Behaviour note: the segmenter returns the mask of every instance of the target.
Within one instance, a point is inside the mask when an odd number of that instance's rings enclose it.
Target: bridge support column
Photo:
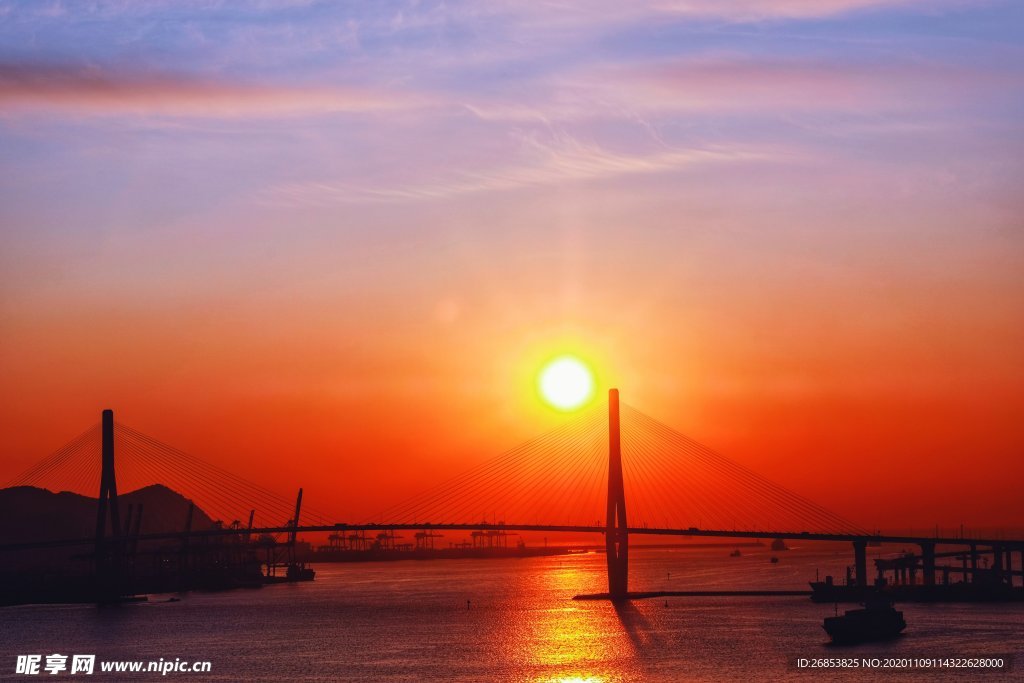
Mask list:
[[[619,404],[618,389],[609,389],[609,459],[606,528],[605,532],[609,595],[612,600],[626,598],[628,594],[628,535],[621,456]]]
[[[861,588],[865,588],[869,585],[867,571],[866,549],[867,543],[865,540],[858,540],[853,542],[855,558],[855,577],[856,585]]]
[[[970,582],[972,583],[976,582],[977,574],[978,554],[977,549],[977,545],[972,543],[970,546],[970,565],[971,569]]]
[[[934,586],[936,582],[935,543],[921,543],[922,554],[923,574],[923,583],[927,586]]]
[[[97,515],[95,541],[95,569],[98,582],[107,588],[112,587],[115,583],[117,541],[121,530],[114,460],[114,428],[113,411],[108,409],[102,412],[101,427],[102,438],[101,451],[101,470],[100,487],[97,504]],[[107,538],[108,517],[110,529],[110,543]]]

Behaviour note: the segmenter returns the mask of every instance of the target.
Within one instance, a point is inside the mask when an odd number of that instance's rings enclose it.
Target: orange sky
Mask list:
[[[24,11],[8,24],[34,27],[43,48],[11,42],[18,60],[0,65],[0,142],[5,148],[0,205],[0,480],[8,480],[114,408],[123,422],[288,496],[301,484],[311,505],[350,518],[363,517],[557,425],[562,416],[538,403],[532,386],[543,358],[577,352],[593,363],[601,390],[618,385],[626,402],[868,528],[1024,525],[1019,489],[1024,477],[1024,249],[1020,222],[1021,134],[1019,44],[999,31],[997,17],[1012,6],[971,10],[953,2],[928,19],[909,3],[849,1],[818,7],[768,2],[758,12],[704,9],[670,17],[647,5],[598,25],[573,13],[543,23],[513,7],[447,16],[468,33],[442,31],[431,16],[397,28],[358,16],[362,40],[327,47],[308,39],[325,22],[296,12],[290,37],[277,35],[277,17],[231,16],[239,29],[224,36],[202,16],[167,17],[168,36],[144,36],[121,54],[102,39],[122,21],[115,13],[64,41],[62,20]],[[715,34],[688,48],[637,37],[699,34],[711,21],[764,30],[762,42]],[[276,36],[275,62],[244,38],[255,22]],[[975,49],[970,58],[949,49],[942,36],[960,31]],[[207,42],[189,42],[188,19],[211,33]],[[799,50],[786,36],[806,36]]]

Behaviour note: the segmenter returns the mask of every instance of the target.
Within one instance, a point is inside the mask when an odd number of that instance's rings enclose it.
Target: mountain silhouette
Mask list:
[[[0,544],[84,538],[95,536],[97,499],[66,491],[55,493],[46,489],[28,486],[0,489]],[[166,486],[155,484],[118,496],[123,525],[129,504],[137,509],[139,503],[143,505],[140,534],[183,531],[191,501]],[[193,511],[192,530],[210,529],[213,521],[197,506]]]

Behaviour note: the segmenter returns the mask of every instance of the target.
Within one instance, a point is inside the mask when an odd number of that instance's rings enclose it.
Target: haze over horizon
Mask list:
[[[596,371],[598,393],[617,385],[625,402],[867,528],[1024,527],[1019,488],[1024,470],[1024,200],[1021,196],[1024,106],[1024,6],[1011,1],[921,0],[675,0],[628,3],[386,2],[348,6],[310,1],[191,2],[0,2],[0,481],[7,481],[115,408],[120,421],[286,495],[303,485],[313,506],[357,518],[418,492],[555,426],[565,417],[536,399],[535,380],[546,359],[577,354]]]

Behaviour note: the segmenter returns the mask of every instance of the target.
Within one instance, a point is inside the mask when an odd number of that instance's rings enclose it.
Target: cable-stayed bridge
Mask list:
[[[237,551],[281,535],[293,547],[298,533],[319,532],[338,534],[408,530],[424,534],[463,530],[475,532],[567,532],[603,535],[608,567],[608,598],[629,597],[629,539],[630,535],[751,539],[801,539],[852,543],[855,570],[850,583],[861,588],[870,585],[867,567],[867,545],[888,542],[919,546],[922,553],[912,562],[911,572],[921,571],[923,586],[934,586],[938,572],[937,559],[955,554],[935,552],[938,545],[959,547],[964,582],[982,575],[977,563],[983,554],[993,560],[983,573],[1013,588],[1015,575],[1024,577],[1024,571],[1014,568],[1014,553],[1024,569],[1024,541],[958,535],[925,537],[871,532],[803,496],[777,484],[619,400],[617,390],[612,389],[607,404],[580,415],[553,430],[363,520],[338,521],[334,515],[303,504],[301,488],[294,501],[118,422],[106,410],[98,423],[9,482],[7,486],[35,486],[56,491],[99,491],[95,533],[75,538],[24,541],[0,546],[6,553],[72,546],[90,546],[96,575],[104,584],[116,584],[127,554],[145,542],[176,541],[185,549],[217,539],[233,539]],[[162,484],[188,497],[216,523],[205,529],[192,528],[192,509],[177,531],[143,531],[143,507],[122,509],[118,493],[150,484]],[[906,576],[903,566],[892,566],[897,583]],[[950,568],[942,567],[947,583]]]

